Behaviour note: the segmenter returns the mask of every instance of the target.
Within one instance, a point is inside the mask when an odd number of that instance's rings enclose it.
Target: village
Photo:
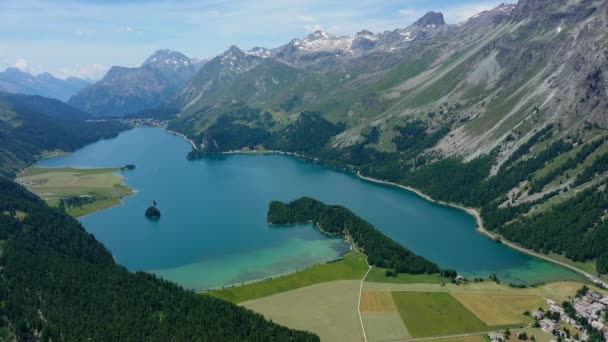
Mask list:
[[[578,292],[576,297],[569,302],[564,302],[561,305],[550,299],[546,299],[550,310],[545,311],[539,310],[532,313],[536,321],[535,325],[539,326],[543,330],[555,336],[564,341],[595,341],[608,340],[608,296],[599,293],[591,290],[585,286]]]
[[[545,310],[541,308],[525,315],[530,315],[534,320],[533,328],[539,328],[556,337],[551,341],[608,341],[608,295],[603,295],[584,286],[577,293],[574,299],[564,302],[560,304],[550,299],[546,299],[548,309]],[[508,329],[504,332],[494,332],[489,334],[489,340],[496,342],[508,341],[512,334]],[[526,340],[529,338],[525,333],[513,333],[514,337],[520,340]],[[529,337],[532,341],[536,340],[533,335]]]

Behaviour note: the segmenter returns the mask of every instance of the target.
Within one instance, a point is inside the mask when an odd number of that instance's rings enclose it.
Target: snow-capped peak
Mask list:
[[[181,67],[186,67],[192,64],[191,59],[177,51],[173,51],[168,49],[160,49],[150,56],[142,65],[159,66],[165,65],[172,66],[176,68]]]
[[[261,47],[255,47],[248,51],[244,51],[247,55],[260,57],[262,58],[266,58],[270,56],[271,55],[271,51],[265,48]]]
[[[493,9],[486,11],[481,12],[474,15],[466,21],[469,22],[482,18],[486,18],[486,20],[491,20],[496,18],[507,17],[511,16],[516,7],[516,4],[510,4],[502,3],[502,4]]]
[[[319,30],[302,39],[293,39],[289,44],[300,50],[306,52],[329,51],[349,51],[353,41],[353,37],[342,36],[338,36],[327,33]]]
[[[309,35],[304,39],[306,40],[310,40],[325,39],[330,38],[330,35],[325,32],[321,30],[318,30],[313,33]]]

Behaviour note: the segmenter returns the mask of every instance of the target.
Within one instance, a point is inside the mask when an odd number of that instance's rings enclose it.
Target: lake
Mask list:
[[[199,290],[252,281],[291,272],[338,258],[350,248],[343,240],[324,236],[309,225],[290,227],[270,227],[266,221],[268,205],[271,200],[290,201],[307,195],[330,204],[343,205],[370,222],[387,235],[413,251],[435,262],[442,268],[452,268],[469,277],[486,277],[494,272],[504,282],[525,283],[547,282],[557,280],[582,280],[581,276],[563,267],[520,253],[477,233],[474,218],[460,210],[426,201],[415,194],[395,187],[368,182],[353,175],[283,155],[222,155],[189,162],[185,157],[191,148],[186,141],[159,128],[135,128],[109,140],[103,140],[81,148],[71,155],[39,161],[38,167],[59,167],[68,166],[81,168],[114,167],[135,164],[136,170],[120,172],[128,186],[136,190],[135,194],[124,199],[124,204],[80,218],[86,229],[111,251],[117,262],[134,271],[147,271],[191,289]],[[155,200],[162,216],[157,222],[145,219],[144,212]]]

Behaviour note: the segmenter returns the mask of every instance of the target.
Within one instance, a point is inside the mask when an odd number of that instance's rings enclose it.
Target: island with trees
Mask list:
[[[415,274],[433,274],[442,272],[436,264],[422,257],[415,254],[383,234],[372,225],[344,207],[335,205],[328,205],[311,198],[304,197],[289,203],[274,201],[269,204],[268,222],[273,225],[288,225],[312,222],[316,228],[327,234],[341,236],[351,243],[355,248],[366,254],[370,265],[391,270],[392,274],[406,273]],[[450,274],[455,272],[450,270]]]
[[[148,208],[145,213],[145,216],[150,219],[155,220],[156,220],[160,219],[161,215],[160,211],[156,206],[156,201],[153,201],[153,205],[149,207]]]

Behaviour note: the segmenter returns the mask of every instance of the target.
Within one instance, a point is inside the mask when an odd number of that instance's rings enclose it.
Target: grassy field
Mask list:
[[[545,297],[560,302],[573,296],[584,284],[575,282],[557,282],[535,287],[520,289],[493,282],[470,283],[459,285],[448,283],[441,285],[436,278],[425,276],[403,276],[401,282],[381,283],[384,274],[377,271],[370,282],[365,282],[361,298],[361,314],[368,341],[404,340],[413,338],[434,337],[472,333],[477,336],[449,339],[453,341],[475,341],[485,339],[485,332],[503,330],[507,327],[515,328],[531,322],[523,313],[542,307],[546,308]],[[358,285],[367,268],[364,258],[360,254],[348,253],[344,260],[328,264],[315,266],[298,273],[258,283],[211,292],[211,295],[237,302],[277,322],[293,328],[310,330],[320,335],[323,340],[361,340],[357,311]],[[534,334],[538,341],[549,341],[550,336],[544,335],[541,331],[529,330],[528,335]],[[428,283],[415,283],[415,278]],[[346,277],[354,280],[335,280]]]
[[[396,307],[390,291],[386,291],[364,290],[361,295],[361,300],[360,311],[365,314],[380,314],[398,312]]]
[[[397,291],[422,292],[446,292],[461,291],[463,287],[460,287],[454,284],[446,284],[443,286],[440,284],[435,284],[417,283],[413,284],[405,283],[390,283],[368,282],[364,282],[363,288],[367,290],[374,290]]]
[[[363,314],[362,317],[368,342],[374,342],[397,341],[411,339],[411,335],[405,326],[398,312],[393,313],[375,314]]]
[[[590,274],[600,277],[605,277],[601,275],[597,272],[596,264],[596,260],[584,262],[580,262],[574,261],[565,257],[566,256],[559,254],[551,253],[546,256],[548,256],[552,259],[568,264]]]
[[[446,283],[450,281],[437,275],[432,275],[424,274],[420,275],[404,274],[400,274],[395,277],[387,277],[385,274],[385,269],[381,268],[374,267],[367,276],[365,280],[367,282],[388,283],[405,284],[414,284],[418,283],[435,284]]]
[[[78,207],[67,207],[67,212],[74,217],[79,217],[100,210],[119,204],[122,198],[133,193],[131,189],[122,184],[123,177],[114,174],[120,169],[116,168],[95,169],[54,168],[50,169],[30,168],[18,176],[17,181],[24,185],[31,191],[37,194],[51,205],[57,206],[62,198],[82,196],[90,196],[94,201]]]
[[[311,331],[319,335],[322,341],[363,341],[362,332],[357,311],[359,288],[360,281],[356,280],[337,281],[326,282],[243,303],[243,306],[261,314],[275,322],[293,328]]]
[[[361,295],[361,300],[360,309],[368,341],[384,341],[410,339],[411,335],[405,326],[400,316],[390,291],[386,291],[364,290]]]
[[[208,292],[206,294],[236,303],[239,303],[280,293],[316,284],[336,280],[347,280],[362,279],[368,268],[364,255],[352,252],[345,255],[343,259],[335,262],[313,266],[305,270],[279,277],[241,286],[221,289]]]
[[[475,336],[470,336],[454,338],[435,339],[431,339],[426,342],[486,342],[486,335],[473,335]]]
[[[545,299],[540,296],[533,294],[514,294],[492,293],[451,293],[456,299],[488,326],[510,325],[532,323],[532,319],[522,313],[529,311],[533,311],[540,307],[546,307]]]
[[[508,341],[511,342],[522,342],[517,338],[517,334],[521,332],[526,332],[529,339],[534,336],[537,342],[546,342],[555,341],[556,337],[546,332],[539,328],[527,328],[523,329],[512,330],[512,334]]]
[[[414,338],[468,333],[484,331],[488,330],[488,326],[480,320],[448,293],[436,292],[393,292],[392,295],[400,315],[404,323]]]

